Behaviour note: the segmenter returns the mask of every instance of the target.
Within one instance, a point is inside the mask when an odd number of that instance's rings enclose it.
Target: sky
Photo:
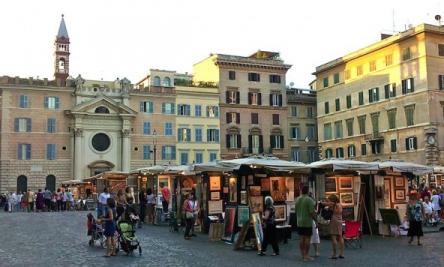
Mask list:
[[[320,65],[378,41],[381,33],[403,32],[409,24],[416,25],[422,23],[438,24],[434,18],[436,14],[444,15],[444,2],[433,0],[384,0],[363,1],[353,0],[314,0],[306,1],[284,0],[91,0],[15,0],[2,2],[0,20],[0,75],[27,77],[52,78],[54,68],[53,45],[63,13],[71,42],[70,75],[75,77],[80,73],[85,79],[108,80],[126,77],[133,83],[140,81],[152,68],[192,73],[192,66],[212,53],[248,56],[259,50],[280,52],[281,58],[293,67],[287,72],[287,84],[293,82],[295,87],[304,88],[315,78],[311,73]]]

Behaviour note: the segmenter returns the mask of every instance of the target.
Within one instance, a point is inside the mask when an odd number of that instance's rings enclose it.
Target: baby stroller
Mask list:
[[[94,217],[90,212],[87,216],[88,219],[87,224],[88,230],[87,235],[92,237],[91,238],[88,242],[89,246],[94,246],[98,241],[100,245],[103,248],[106,242],[106,238],[104,234],[104,230],[101,224],[97,223]]]
[[[135,225],[133,222],[125,220],[121,220],[123,221],[118,222],[117,228],[118,236],[119,236],[118,241],[120,249],[124,251],[127,255],[135,253],[134,252],[137,248],[140,256],[142,253],[142,249],[138,240],[136,236],[135,235]]]

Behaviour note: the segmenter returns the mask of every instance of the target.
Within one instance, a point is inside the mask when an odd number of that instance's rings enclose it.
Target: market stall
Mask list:
[[[105,187],[108,188],[108,192],[112,195],[116,195],[120,189],[125,190],[127,183],[127,179],[130,174],[124,172],[109,171],[111,172],[106,172],[90,177],[84,179],[81,181],[90,183],[93,197],[93,199],[97,199],[97,194],[101,193]]]

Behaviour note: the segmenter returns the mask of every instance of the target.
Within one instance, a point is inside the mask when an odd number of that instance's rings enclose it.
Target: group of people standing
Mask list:
[[[55,192],[51,192],[47,187],[43,190],[39,188],[37,193],[36,193],[30,189],[26,191],[21,193],[10,192],[3,197],[4,210],[8,212],[25,212],[23,211],[31,212],[38,211],[36,212],[45,211],[61,211],[72,210],[75,206],[74,197],[72,193],[69,189],[67,190],[60,188]]]

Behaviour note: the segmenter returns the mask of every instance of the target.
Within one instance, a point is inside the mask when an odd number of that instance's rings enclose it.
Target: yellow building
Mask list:
[[[323,157],[354,158],[366,161],[389,159],[400,159],[425,164],[444,164],[444,154],[439,154],[444,146],[444,27],[423,24],[392,36],[386,36],[380,41],[317,67],[315,72],[316,78],[319,139]]]

